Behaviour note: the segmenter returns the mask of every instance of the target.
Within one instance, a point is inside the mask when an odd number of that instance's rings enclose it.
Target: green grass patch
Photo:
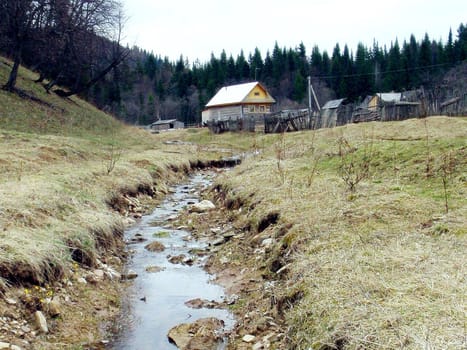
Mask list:
[[[170,237],[170,232],[166,231],[159,231],[154,233],[151,235],[155,238],[166,238]]]

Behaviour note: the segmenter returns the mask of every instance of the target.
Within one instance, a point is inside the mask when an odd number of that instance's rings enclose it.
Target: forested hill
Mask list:
[[[278,43],[263,57],[259,49],[247,54],[242,51],[235,57],[222,52],[217,56],[213,53],[209,62],[189,62],[182,56],[175,62],[139,48],[125,48],[120,45],[122,13],[118,1],[106,0],[97,2],[80,0],[54,2],[53,6],[46,1],[22,2],[8,0],[0,2],[0,12],[5,15],[0,24],[0,52],[13,60],[12,73],[19,62],[41,74],[37,82],[46,90],[63,96],[79,94],[103,109],[130,123],[147,124],[158,119],[176,118],[188,124],[199,122],[202,108],[219,88],[225,85],[256,80],[261,81],[278,101],[278,108],[291,108],[305,106],[307,102],[307,76],[311,77],[321,105],[331,98],[346,98],[351,101],[358,101],[375,92],[399,91],[422,87],[429,89],[438,87],[449,70],[465,62],[467,58],[467,26],[461,23],[454,34],[450,29],[447,43],[433,40],[427,34],[419,40],[412,35],[408,41],[400,42],[396,39],[388,46],[375,42],[370,48],[360,43],[357,48],[341,47],[336,44],[331,54],[315,46],[309,52],[302,42],[293,48],[280,47]],[[14,91],[11,74],[8,80],[0,82],[7,90]],[[58,85],[67,87],[66,91],[59,89]],[[457,77],[451,72],[449,77]]]
[[[446,74],[459,65],[466,64],[467,54],[467,26],[460,25],[456,39],[449,30],[449,41],[445,44],[430,39],[427,33],[421,42],[412,35],[409,42],[400,43],[396,40],[389,48],[380,46],[376,43],[370,48],[360,44],[354,53],[346,46],[341,49],[337,43],[331,55],[315,46],[309,54],[302,42],[295,48],[281,48],[277,43],[272,50],[263,57],[258,49],[247,55],[242,51],[237,57],[227,56],[224,50],[218,57],[212,54],[210,61],[203,63],[196,62],[191,64],[182,56],[174,64],[166,58],[136,49],[132,51],[132,60],[125,61],[120,68],[131,74],[121,75],[131,78],[122,84],[131,88],[122,92],[122,98],[125,102],[130,96],[138,96],[133,105],[126,105],[125,114],[144,124],[158,117],[178,117],[189,123],[197,121],[204,106],[220,87],[232,84],[257,80],[265,84],[278,102],[278,108],[293,108],[307,105],[307,77],[311,76],[320,103],[324,104],[327,100],[335,98],[346,98],[351,101],[358,101],[375,92],[400,91],[423,87],[430,89],[440,86]],[[450,83],[455,83],[452,78],[456,74],[450,73]],[[106,102],[96,100],[99,106]]]

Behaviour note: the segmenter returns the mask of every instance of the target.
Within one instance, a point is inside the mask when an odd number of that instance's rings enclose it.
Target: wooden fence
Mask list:
[[[243,131],[254,132],[256,131],[257,122],[255,117],[247,116],[242,118],[240,117],[231,117],[227,119],[210,120],[206,123],[210,131],[217,134],[230,131],[233,132]]]
[[[283,111],[270,115],[265,116],[264,121],[264,133],[278,133],[303,130],[312,128],[312,118],[311,118],[308,110],[298,110],[296,111]]]

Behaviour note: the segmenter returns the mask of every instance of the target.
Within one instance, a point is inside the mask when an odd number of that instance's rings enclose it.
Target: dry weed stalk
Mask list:
[[[311,168],[309,174],[308,172],[307,181],[307,187],[311,187],[314,178],[317,171],[317,167],[320,159],[319,155],[316,154],[315,139],[316,141],[316,130],[312,130],[312,136],[310,148],[312,154],[311,155]]]
[[[449,204],[448,202],[449,196],[448,189],[450,180],[451,181],[452,177],[456,170],[458,162],[457,163],[456,155],[454,151],[451,150],[442,154],[440,164],[437,170],[442,181],[443,187],[444,200],[445,208],[445,212],[448,213],[449,211]]]
[[[434,168],[433,164],[435,159],[431,151],[429,139],[429,133],[427,121],[427,117],[422,121],[424,122],[425,136],[426,157],[425,164],[425,174],[427,178],[432,176],[433,174],[433,168]]]
[[[373,156],[373,142],[365,142],[362,151],[363,153],[360,157],[357,153],[358,149],[352,146],[344,136],[341,136],[338,140],[340,162],[339,169],[339,174],[347,186],[347,189],[351,192],[355,192],[357,186],[361,181],[370,177],[370,167]]]
[[[282,164],[282,162],[285,158],[286,145],[285,144],[285,133],[280,133],[279,138],[279,140],[274,144],[274,148],[276,159],[277,170],[282,184],[284,184],[286,179],[286,172]]]
[[[114,142],[112,142],[106,158],[106,174],[108,175],[114,170],[116,163],[120,160],[124,150],[116,146]]]

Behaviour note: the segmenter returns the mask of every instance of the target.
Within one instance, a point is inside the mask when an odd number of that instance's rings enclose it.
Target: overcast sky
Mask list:
[[[197,59],[202,63],[208,61],[212,52],[218,58],[223,49],[235,58],[243,48],[246,58],[258,46],[264,58],[268,49],[271,53],[276,40],[280,47],[294,48],[303,42],[309,56],[314,45],[318,45],[321,51],[327,50],[330,56],[336,43],[340,43],[341,51],[346,43],[354,53],[359,42],[371,47],[374,39],[382,46],[389,46],[397,37],[400,44],[412,34],[420,41],[427,32],[431,39],[446,41],[450,27],[455,38],[460,23],[467,24],[467,0],[277,0],[123,0],[125,13],[129,18],[125,28],[125,44],[134,45],[175,61],[182,55],[192,63]]]

